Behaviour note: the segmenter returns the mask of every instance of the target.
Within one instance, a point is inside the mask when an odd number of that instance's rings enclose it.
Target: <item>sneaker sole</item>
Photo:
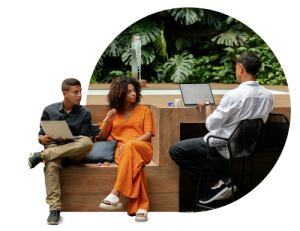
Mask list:
[[[32,158],[32,154],[34,153],[30,153],[30,155],[28,158],[28,164],[30,169],[32,169],[32,165],[30,161],[29,160],[31,156]]]
[[[199,203],[203,204],[207,204],[211,202],[217,198],[226,191],[227,191],[227,187],[225,187],[225,188],[213,197],[209,200],[207,201],[203,201],[199,200]]]
[[[49,226],[50,225],[58,225],[59,223],[59,221],[61,217],[59,215],[59,219],[58,222],[54,223],[56,222],[47,222]]]
[[[224,200],[229,198],[230,196],[231,198],[232,192],[231,186],[229,189],[228,187],[228,190],[223,194],[225,195],[222,195],[218,198],[215,200]],[[237,188],[238,187],[234,186],[234,194],[236,192]]]

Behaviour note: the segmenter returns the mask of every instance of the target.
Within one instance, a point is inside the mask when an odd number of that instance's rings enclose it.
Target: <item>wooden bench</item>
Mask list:
[[[108,167],[100,167],[96,164],[81,164],[64,167],[60,170],[60,175],[62,211],[99,211],[107,212],[109,211],[98,208],[100,203],[112,190],[117,177],[117,164],[112,164]],[[155,137],[153,137],[151,141],[153,145],[153,158],[150,164],[145,167],[145,172],[147,177],[148,189],[148,194],[150,205],[150,211],[179,211],[179,168],[174,162],[173,166],[162,166],[158,163],[164,163],[166,159],[168,162],[173,162],[169,156],[163,156],[161,162],[158,152],[158,146],[159,138],[157,132]],[[109,109],[107,105],[90,105],[85,107],[89,109],[92,115],[92,125],[103,121]],[[154,117],[156,131],[158,131],[158,119],[157,108],[146,105],[151,109]],[[128,202],[128,198],[122,195],[121,194],[120,201],[123,205],[122,209],[117,211],[127,211]]]

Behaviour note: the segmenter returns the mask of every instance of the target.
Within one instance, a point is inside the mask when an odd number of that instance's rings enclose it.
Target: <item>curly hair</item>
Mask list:
[[[138,104],[140,101],[142,96],[141,95],[141,86],[139,82],[135,79],[131,77],[116,77],[111,84],[110,89],[108,96],[108,100],[111,109],[115,108],[118,112],[124,110],[124,103],[128,90],[128,85],[131,84],[134,86],[136,93],[136,102],[134,103]]]
[[[262,62],[258,55],[252,52],[245,52],[241,54],[236,61],[237,63],[241,63],[244,67],[247,73],[251,74],[251,75],[255,76],[258,71],[260,68],[262,64]]]

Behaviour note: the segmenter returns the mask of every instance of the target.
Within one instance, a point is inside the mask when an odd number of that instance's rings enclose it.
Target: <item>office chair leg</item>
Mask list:
[[[231,185],[232,195],[232,202],[234,202],[234,187],[233,172],[233,161],[229,161],[231,162],[231,174],[230,172],[231,177],[231,181],[232,187]]]
[[[194,211],[196,211],[197,206],[199,198],[198,198],[201,185],[202,176],[204,164],[204,156],[202,159],[202,165],[200,175],[198,184],[197,191],[195,199]]]
[[[243,189],[242,191],[243,183],[244,172],[245,166],[245,160],[243,160],[242,169],[241,179],[240,188],[239,194],[240,198],[243,196]]]
[[[250,180],[249,193],[251,191],[252,185],[252,180],[254,172],[254,153],[252,156],[251,163],[251,167]]]

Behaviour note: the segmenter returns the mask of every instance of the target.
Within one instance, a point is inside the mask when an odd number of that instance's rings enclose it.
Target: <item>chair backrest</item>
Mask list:
[[[267,121],[264,126],[265,127],[266,135],[265,141],[263,143],[260,147],[258,151],[258,152],[265,153],[281,153],[285,144],[288,135],[289,129],[289,122],[285,115],[277,113],[270,113]]]
[[[264,127],[263,124],[263,120],[259,118],[259,119],[248,120],[244,120],[239,123],[236,128],[231,135],[229,139],[229,148],[230,158],[236,159],[243,158],[251,157],[252,155],[262,143],[265,137]]]

